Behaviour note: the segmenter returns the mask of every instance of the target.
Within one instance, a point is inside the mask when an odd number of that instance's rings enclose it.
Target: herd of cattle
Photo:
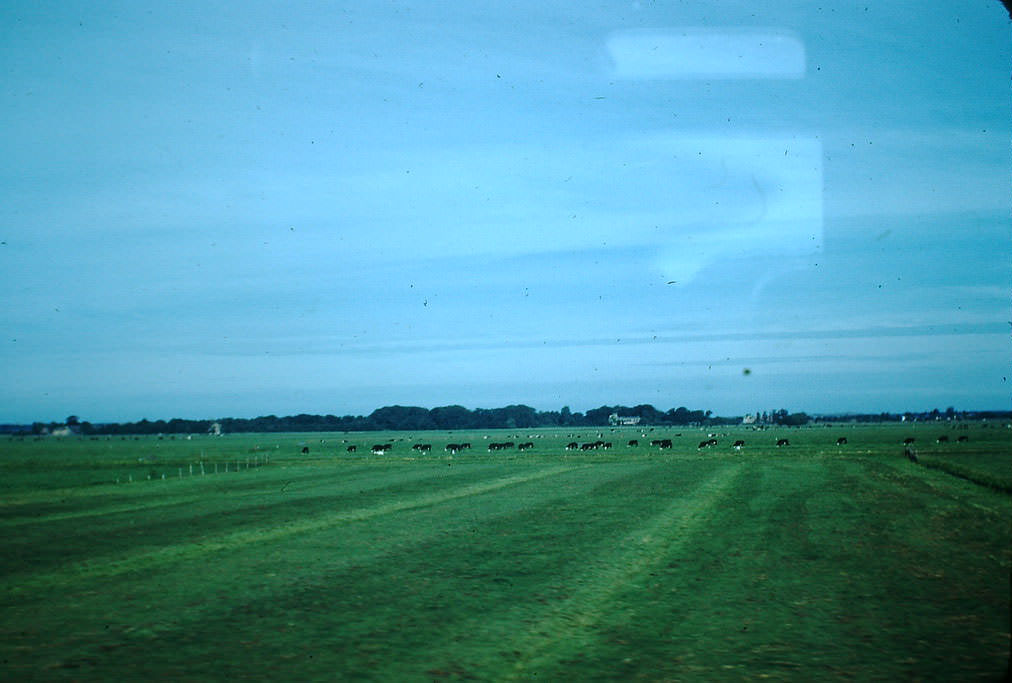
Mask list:
[[[610,450],[613,444],[599,439],[595,441],[580,443],[574,440],[566,444],[565,450],[570,451]],[[487,448],[489,452],[503,451],[515,448],[520,451],[526,451],[534,448],[534,443],[530,441],[519,443],[512,441],[490,442]],[[709,449],[720,445],[716,434],[708,434],[706,439],[698,443],[697,450]],[[464,450],[471,450],[471,443],[447,443],[444,450],[452,455]],[[650,446],[662,450],[673,449],[672,438],[652,439]],[[382,455],[392,450],[393,443],[374,444],[370,449],[372,454]],[[412,450],[425,454],[430,453],[433,445],[426,443],[416,443],[411,446]],[[737,439],[729,446],[738,452],[745,447],[745,440]],[[907,437],[902,441],[910,458],[910,447],[915,441],[915,437]],[[777,448],[791,446],[788,438],[778,438],[775,443]],[[627,447],[634,448],[640,446],[637,438],[627,441]],[[948,443],[950,438],[946,435],[941,435],[936,439],[936,443]],[[846,437],[839,437],[836,441],[837,446],[847,445],[848,441]],[[357,452],[357,445],[349,445],[346,449],[348,453]],[[968,441],[967,435],[962,435],[957,438],[957,442],[964,443]],[[307,445],[300,450],[304,454],[310,453]],[[680,433],[675,437],[682,437]]]

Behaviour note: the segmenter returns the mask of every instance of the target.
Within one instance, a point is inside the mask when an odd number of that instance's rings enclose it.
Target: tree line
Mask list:
[[[742,417],[716,417],[710,410],[693,410],[683,407],[662,411],[649,404],[603,406],[583,412],[572,412],[567,405],[557,411],[540,411],[522,404],[499,408],[470,410],[458,404],[433,408],[394,405],[378,408],[367,416],[302,414],[282,417],[270,415],[253,418],[181,419],[93,424],[74,415],[68,417],[65,422],[36,422],[31,425],[0,424],[0,434],[59,434],[64,428],[81,435],[163,434],[195,434],[212,432],[217,424],[219,432],[297,432],[334,431],[520,429],[543,427],[602,427],[611,425],[611,416],[638,417],[641,426],[731,425],[741,423]],[[944,411],[861,413],[811,416],[803,412],[791,413],[784,409],[756,412],[754,423],[760,425],[798,426],[811,423],[858,422],[880,422],[1000,419],[1012,419],[1011,411],[958,411],[950,407]]]
[[[603,406],[583,412],[573,412],[567,405],[556,411],[540,411],[526,405],[512,405],[490,409],[478,408],[472,410],[458,404],[427,409],[422,407],[393,405],[376,409],[366,416],[301,414],[281,417],[269,415],[254,418],[180,419],[94,424],[71,415],[65,424],[76,433],[85,435],[152,434],[190,434],[211,432],[217,423],[221,432],[279,432],[421,430],[522,429],[544,427],[608,427],[610,415],[616,414],[626,417],[639,417],[642,425],[734,424],[740,422],[740,417],[716,417],[708,410],[690,410],[684,407],[662,411],[644,403],[637,406]],[[30,431],[35,434],[51,433],[65,425],[60,423],[35,422]]]

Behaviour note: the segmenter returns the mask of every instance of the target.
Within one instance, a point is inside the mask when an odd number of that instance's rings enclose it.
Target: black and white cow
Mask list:
[[[789,446],[790,444],[788,439],[784,438],[781,438],[776,441],[776,446],[778,447]]]
[[[841,437],[837,439],[836,444],[837,446],[846,445],[848,442],[846,437]]]

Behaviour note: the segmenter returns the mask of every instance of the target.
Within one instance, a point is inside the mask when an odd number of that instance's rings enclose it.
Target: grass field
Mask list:
[[[163,679],[576,680],[874,679],[993,680],[1005,673],[1009,654],[1012,496],[1012,432],[1003,423],[960,430],[920,424],[816,427],[762,431],[721,427],[716,448],[696,450],[705,430],[655,429],[250,435],[183,438],[7,440],[0,442],[0,591],[0,660],[7,680],[109,680],[147,676]],[[584,453],[563,450],[568,441],[594,441],[599,435],[616,447]],[[486,452],[488,441],[534,441],[532,451]],[[915,436],[920,464],[903,458],[902,438]],[[475,446],[451,458],[442,446],[462,440]],[[653,438],[672,438],[675,448],[663,452],[646,445]],[[371,443],[394,443],[386,456],[370,455]],[[412,443],[432,443],[431,455],[411,451]],[[736,437],[747,441],[740,453],[728,448]],[[791,439],[786,449],[773,446],[778,436]]]

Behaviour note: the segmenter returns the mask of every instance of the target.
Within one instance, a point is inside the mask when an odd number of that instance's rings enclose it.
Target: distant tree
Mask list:
[[[383,407],[373,411],[368,417],[373,429],[402,430],[436,429],[436,424],[432,419],[427,409],[419,407],[408,407],[395,405]]]
[[[601,406],[601,407],[586,411],[585,420],[587,425],[596,426],[605,426],[609,424],[609,415],[621,409],[620,406],[611,407],[609,406]]]
[[[428,412],[436,428],[448,430],[472,428],[474,417],[472,413],[465,407],[458,405],[449,405],[451,406],[436,407]]]
[[[635,416],[639,416],[643,424],[658,424],[664,421],[665,415],[650,404],[640,404],[631,409],[630,413]]]
[[[71,415],[66,418],[66,426],[77,426],[80,424],[79,417],[76,415]]]

